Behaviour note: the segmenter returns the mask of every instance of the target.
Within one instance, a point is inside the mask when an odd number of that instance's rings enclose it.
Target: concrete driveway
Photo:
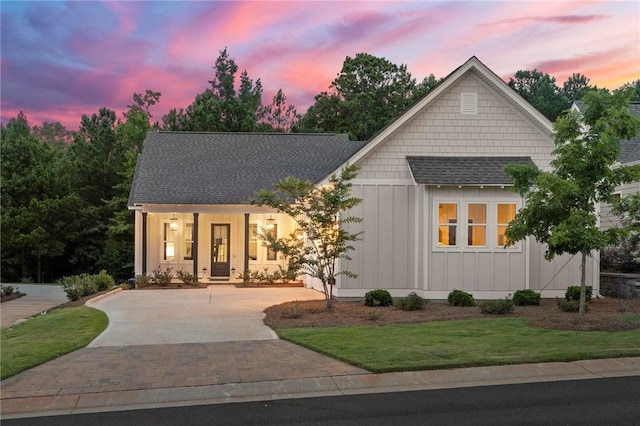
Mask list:
[[[9,327],[19,320],[24,319],[48,310],[58,305],[68,302],[66,295],[59,285],[51,284],[12,284],[15,288],[26,296],[2,303],[0,310],[1,319],[0,324],[3,327]]]
[[[89,347],[218,342],[278,339],[275,333],[263,323],[264,314],[263,310],[267,307],[289,301],[318,300],[324,299],[324,295],[314,290],[303,288],[239,288],[229,285],[215,285],[204,289],[148,290],[122,291],[92,303],[91,306],[105,312],[109,318],[109,324],[106,330],[89,344]]]

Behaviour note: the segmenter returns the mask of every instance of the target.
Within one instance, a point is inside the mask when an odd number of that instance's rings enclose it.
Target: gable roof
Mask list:
[[[513,184],[512,179],[504,173],[504,167],[508,164],[534,164],[530,157],[454,157],[432,156],[406,156],[414,180],[417,184],[434,185],[483,185],[492,186]]]
[[[483,81],[495,90],[498,95],[525,116],[529,118],[534,125],[544,133],[551,136],[553,132],[552,123],[541,113],[523,98],[505,82],[485,65],[477,57],[473,56],[446,77],[440,84],[373,136],[366,145],[345,162],[341,167],[348,163],[353,164],[360,160],[382,143],[406,123],[412,119],[426,107],[434,102],[437,98],[468,73],[473,72]]]
[[[128,203],[129,207],[144,204],[241,204],[247,202],[258,189],[271,189],[273,184],[289,176],[318,183],[333,172],[365,143],[349,140],[347,135],[325,134],[240,133],[166,132],[149,132],[145,140],[142,153],[138,157]]]

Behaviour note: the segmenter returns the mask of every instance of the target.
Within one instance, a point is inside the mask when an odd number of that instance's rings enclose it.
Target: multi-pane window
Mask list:
[[[468,211],[467,215],[468,225],[468,237],[467,242],[468,246],[486,246],[486,228],[487,204],[468,204]]]
[[[497,203],[497,245],[501,247],[509,245],[510,246],[514,244],[508,244],[505,234],[507,228],[510,222],[515,218],[516,210],[516,203]]]
[[[184,247],[183,260],[193,260],[193,223],[186,223],[184,229],[183,242],[184,240]]]
[[[175,231],[171,229],[171,223],[163,223],[163,259],[166,261],[171,261],[175,260]]]
[[[254,223],[249,225],[249,259],[255,261],[257,260],[258,252],[258,225]]]
[[[273,261],[277,260],[277,253],[270,248],[268,246],[267,251],[267,260],[269,261]],[[267,232],[275,238],[277,238],[277,224],[271,224],[266,231]]]
[[[439,203],[438,210],[438,246],[456,246],[457,226],[458,221],[457,208],[457,203]]]

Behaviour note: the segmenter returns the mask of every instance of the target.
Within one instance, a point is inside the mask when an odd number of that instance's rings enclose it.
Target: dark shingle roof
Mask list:
[[[268,188],[285,177],[292,176],[317,183],[332,173],[352,155],[366,143],[358,141],[350,141],[346,135],[323,134],[241,133],[149,132],[145,141],[143,151],[138,160],[129,199],[129,205],[144,204],[240,204],[249,200],[258,189]]]
[[[640,161],[640,136],[629,140],[624,140],[620,142],[621,147],[621,151],[617,159],[622,163],[627,163]],[[631,102],[629,105],[630,110],[635,116],[640,116],[640,102]]]
[[[621,150],[617,160],[623,164],[633,162],[640,161],[640,136],[627,140],[620,140],[620,146]],[[640,116],[640,102],[634,102],[629,102],[629,109],[631,113],[637,116]],[[584,112],[586,106],[583,101],[575,101],[576,106],[580,112]]]
[[[427,156],[408,156],[407,159],[411,172],[416,183],[430,185],[512,185],[512,180],[503,171],[505,166],[510,163],[521,164],[533,164],[531,157],[449,157]]]

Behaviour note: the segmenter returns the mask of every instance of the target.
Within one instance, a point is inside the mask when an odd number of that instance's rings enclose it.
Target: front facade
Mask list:
[[[255,237],[258,231],[273,228],[279,237],[295,231],[295,223],[288,218],[244,203],[255,190],[267,187],[288,174],[322,184],[345,164],[356,164],[362,169],[353,184],[353,194],[363,200],[351,213],[364,219],[360,224],[349,224],[351,230],[364,232],[349,260],[342,260],[340,268],[357,274],[357,279],[339,275],[334,293],[339,297],[362,297],[369,289],[384,288],[399,297],[414,291],[425,298],[442,299],[454,288],[471,292],[477,298],[505,297],[519,289],[530,288],[542,292],[543,297],[563,296],[567,286],[580,284],[579,258],[560,257],[551,262],[544,261],[544,247],[530,239],[505,248],[504,230],[524,201],[513,190],[502,168],[509,163],[533,163],[543,170],[549,167],[553,145],[551,123],[474,57],[452,73],[433,91],[366,143],[349,141],[340,135],[269,135],[275,140],[265,143],[266,135],[242,135],[247,141],[259,144],[248,152],[228,134],[199,134],[202,142],[184,145],[194,135],[150,133],[138,164],[129,206],[136,211],[136,275],[167,266],[197,272],[198,276],[225,279],[237,277],[241,271],[284,266],[284,259],[268,251]],[[321,137],[335,145],[313,153],[312,158],[299,159],[314,143],[295,139]],[[587,283],[597,288],[599,278],[595,262],[588,262]],[[262,176],[273,168],[287,174]],[[306,286],[320,288],[315,280],[305,279]],[[257,152],[262,161],[246,164]],[[202,164],[195,158],[209,155],[211,160]],[[200,167],[216,170],[205,174]],[[178,153],[166,154],[179,145]],[[169,162],[181,164],[175,169]]]

